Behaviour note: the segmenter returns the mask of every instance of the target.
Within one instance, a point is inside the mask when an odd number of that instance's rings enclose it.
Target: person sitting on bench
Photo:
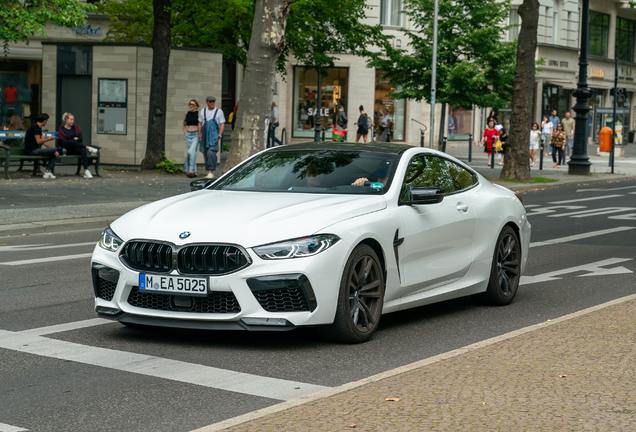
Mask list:
[[[56,147],[52,147],[47,143],[50,141],[55,140],[55,137],[43,138],[42,135],[42,129],[47,123],[49,118],[48,114],[42,113],[37,117],[37,121],[28,128],[25,137],[25,151],[26,155],[37,156],[48,156],[49,159],[43,178],[55,179],[56,177],[51,171],[57,161],[61,150]],[[44,144],[44,148],[40,147]]]
[[[61,147],[66,149],[68,154],[81,156],[84,169],[84,178],[89,179],[94,178],[88,168],[88,161],[87,152],[91,152],[93,154],[97,154],[97,149],[93,147],[87,146],[83,143],[83,137],[80,128],[74,124],[74,115],[70,113],[64,113],[63,119],[65,124],[60,127],[58,133],[59,143]]]

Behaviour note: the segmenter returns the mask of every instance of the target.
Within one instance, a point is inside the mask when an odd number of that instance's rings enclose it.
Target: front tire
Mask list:
[[[488,287],[486,291],[482,293],[474,295],[473,298],[477,303],[499,306],[507,305],[512,302],[517,292],[520,280],[521,266],[521,249],[519,240],[515,231],[509,226],[505,226],[500,233],[495,247]]]
[[[318,331],[323,338],[333,341],[347,343],[360,343],[368,341],[377,330],[382,312],[385,287],[382,267],[375,251],[370,246],[362,244],[358,246],[352,253],[347,262],[340,285],[337,307],[334,322],[330,325],[319,328]]]

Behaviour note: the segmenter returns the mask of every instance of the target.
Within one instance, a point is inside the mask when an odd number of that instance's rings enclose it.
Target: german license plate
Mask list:
[[[161,292],[168,294],[199,295],[203,296],[207,295],[208,283],[207,278],[197,278],[178,276],[144,274],[139,274],[139,289],[145,291]]]

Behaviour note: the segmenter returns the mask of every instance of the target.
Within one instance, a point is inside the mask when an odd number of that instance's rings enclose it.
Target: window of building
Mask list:
[[[348,125],[350,138],[355,132],[353,124],[357,119],[357,108],[350,112],[348,104],[348,68],[337,68],[327,69],[321,78],[321,100],[318,104],[318,73],[314,70],[305,70],[301,67],[294,67],[294,99],[293,122],[293,137],[315,137],[316,116],[320,114],[321,127],[326,128],[326,136],[330,138],[333,119],[338,105],[344,105],[346,115],[350,118]]]
[[[394,99],[388,96],[396,90],[387,79],[380,79],[384,72],[376,71],[375,103],[374,104],[374,128],[376,129],[381,125],[382,111],[386,110],[390,117],[390,136],[391,141],[405,141],[405,136],[406,104],[404,99]],[[376,138],[379,138],[381,133],[378,131]]]
[[[6,127],[10,125],[13,116],[16,115],[22,119],[25,130],[31,125],[40,111],[39,101],[40,99],[40,84],[42,69],[42,62],[38,60],[19,60],[0,58],[0,93],[2,93],[2,98],[0,98],[0,127]]]
[[[472,132],[472,126],[473,110],[467,110],[453,106],[449,106],[449,112],[447,122],[447,134],[448,140],[467,140]]]
[[[634,58],[634,42],[636,30],[636,22],[618,17],[617,19],[616,34],[615,52],[618,59],[632,62]]]
[[[512,41],[517,38],[518,38],[520,27],[519,28],[520,22],[520,18],[518,12],[518,8],[510,8],[510,14],[508,20],[508,25],[516,27],[512,27],[507,30],[507,41]]]
[[[589,38],[589,54],[603,57],[607,57],[607,53],[609,29],[609,22],[610,16],[598,12],[590,11]]]
[[[401,0],[381,0],[380,5],[380,21],[381,25],[392,26],[402,26],[402,16],[401,12],[402,8],[402,4]]]

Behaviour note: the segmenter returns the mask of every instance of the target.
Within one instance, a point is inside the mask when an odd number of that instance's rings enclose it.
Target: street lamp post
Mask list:
[[[576,90],[572,93],[577,102],[573,108],[576,113],[575,126],[575,132],[572,157],[568,163],[568,174],[575,175],[589,175],[591,163],[587,154],[588,132],[588,115],[590,110],[588,99],[592,96],[593,92],[588,86],[587,79],[587,70],[588,64],[587,59],[589,39],[589,0],[583,0],[581,14],[581,43],[579,65],[579,79]]]
[[[429,148],[434,148],[435,119],[436,95],[436,83],[437,61],[437,43],[438,21],[438,0],[434,0],[434,11],[433,34],[433,43],[432,70],[431,104],[430,137]]]

